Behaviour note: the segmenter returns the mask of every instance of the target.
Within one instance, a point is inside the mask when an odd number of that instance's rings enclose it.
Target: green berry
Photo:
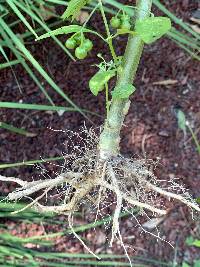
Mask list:
[[[83,48],[85,48],[87,52],[91,51],[93,47],[93,44],[91,40],[87,39],[86,38],[83,42],[83,46],[82,44]]]
[[[78,59],[82,59],[86,58],[87,54],[87,51],[84,47],[80,46],[76,48],[75,51],[75,55]]]
[[[75,49],[76,45],[76,41],[72,38],[71,38],[67,40],[65,44],[65,46],[69,49]]]
[[[126,15],[123,15],[121,19],[123,23],[125,21],[131,22],[130,21],[130,16],[125,14]]]
[[[79,34],[78,34],[73,37],[77,43],[77,44],[81,44],[81,43],[82,38],[84,42],[84,38],[85,39],[83,35]]]
[[[114,28],[119,28],[121,23],[120,19],[116,17],[112,17],[112,19],[110,21],[110,25]]]
[[[123,20],[120,28],[123,30],[130,30],[131,26],[130,22],[125,20],[124,22]]]

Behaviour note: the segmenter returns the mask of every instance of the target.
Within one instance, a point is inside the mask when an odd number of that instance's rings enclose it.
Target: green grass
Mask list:
[[[50,233],[39,236],[33,236],[26,238],[17,237],[10,234],[6,224],[3,225],[0,225],[2,232],[0,236],[0,262],[1,266],[51,266],[55,267],[59,266],[63,267],[70,266],[118,266],[122,267],[126,266],[130,266],[125,256],[123,255],[103,254],[99,254],[101,261],[98,261],[91,256],[91,254],[83,253],[75,253],[53,252],[51,248],[54,244],[54,238],[59,236],[70,235],[72,230],[66,229],[65,231],[54,233]],[[29,224],[34,223],[46,225],[62,225],[66,228],[66,221],[60,221],[50,213],[44,214],[40,214],[29,208],[21,212],[22,213],[12,214],[11,212],[22,208],[26,205],[23,203],[4,203],[0,202],[0,218],[7,218],[17,223],[22,222]],[[167,266],[172,267],[172,264],[152,259],[147,259],[140,257],[133,257],[132,259],[135,266],[141,267],[150,266]],[[83,225],[75,226],[74,231],[80,234],[91,229],[103,226],[106,222],[109,223],[112,217],[108,216],[103,219],[96,222]],[[25,245],[30,243],[37,246],[32,248],[27,248]],[[129,213],[121,213],[121,218],[129,217]],[[137,215],[138,209],[130,211]],[[74,216],[81,216],[79,213]]]
[[[53,158],[49,158],[39,159],[27,161],[18,162],[14,163],[10,163],[0,164],[0,169],[12,168],[14,167],[29,166],[41,163],[50,162],[52,161],[63,160],[63,157],[55,157]]]
[[[54,111],[61,112],[59,111],[70,112],[78,112],[78,110],[76,108],[72,107],[54,106],[56,105],[51,106],[47,105],[33,104],[22,103],[10,102],[1,102],[0,100],[0,108],[18,109],[36,110],[39,111]],[[89,111],[89,110],[84,109],[81,111],[84,111],[86,113],[92,114],[96,116],[100,117],[102,116],[94,112]]]
[[[34,40],[37,36],[37,32],[45,31],[47,32],[51,30],[48,25],[43,19],[41,15],[41,11],[40,6],[44,6],[44,8],[51,7],[49,4],[41,0],[36,0],[32,1],[28,0],[22,0],[18,1],[12,0],[8,0],[3,4],[4,9],[3,13],[0,13],[0,52],[1,53],[6,62],[0,64],[0,70],[17,64],[21,64],[25,69],[41,91],[45,96],[51,105],[55,106],[53,100],[50,96],[46,89],[43,85],[43,80],[39,79],[33,70],[34,69],[36,70],[58,95],[66,101],[66,106],[73,111],[79,111],[83,116],[87,117],[82,109],[77,106],[67,95],[55,82],[54,80],[47,72],[39,63],[31,53],[26,46],[26,38],[31,38],[29,37],[34,36]],[[73,56],[59,40],[54,36],[53,39],[58,46],[73,60],[75,60]],[[10,49],[15,58],[11,62],[5,52],[5,48]],[[19,34],[17,28],[14,27],[19,24],[24,24],[24,34]],[[20,90],[20,85],[18,82],[13,69],[12,70],[19,88]],[[60,24],[62,22],[60,18],[59,20]],[[0,10],[2,9],[0,5]],[[10,24],[10,19],[12,21]]]
[[[0,122],[0,128],[5,129],[11,132],[26,136],[27,137],[33,137],[37,135],[33,133],[31,133],[21,128],[18,128],[6,123],[2,122]]]

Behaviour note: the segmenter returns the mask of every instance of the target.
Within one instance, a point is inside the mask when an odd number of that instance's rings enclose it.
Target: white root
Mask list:
[[[167,191],[162,189],[161,188],[154,185],[147,181],[146,184],[146,186],[150,189],[151,189],[156,192],[169,198],[176,199],[185,204],[189,207],[190,207],[200,212],[200,207],[194,203],[190,201],[189,201],[181,195],[180,195],[170,192]]]
[[[74,178],[76,178],[77,179],[82,177],[83,175],[80,173],[66,172],[68,173],[64,173],[53,179],[49,179],[36,181],[32,182],[25,182],[22,180],[18,178],[12,178],[12,180],[9,176],[8,180],[6,180],[6,177],[2,177],[1,175],[0,179],[1,181],[14,181],[22,186],[23,187],[14,192],[10,193],[9,194],[8,196],[9,200],[17,200],[25,196],[28,196],[42,189],[49,187],[54,187],[61,184],[65,182],[72,184]]]
[[[130,264],[130,267],[133,267],[132,262],[126,248],[123,241],[120,230],[118,228],[118,233],[120,242],[123,248],[127,258]]]
[[[103,190],[107,190],[101,186],[100,186],[99,190],[98,195],[96,206],[97,206],[97,210],[94,223],[95,224],[97,220],[100,210],[100,204]],[[107,163],[106,161],[103,166],[102,171],[101,178],[100,178],[103,183],[104,180],[106,175],[106,171]]]
[[[70,213],[68,217],[68,220],[69,226],[73,234],[80,242],[87,251],[96,258],[100,260],[101,258],[94,253],[83,241],[74,230],[73,227],[73,221],[71,213]]]
[[[29,182],[24,181],[18,178],[0,176],[0,181],[5,182],[15,182],[21,186],[7,196],[9,200],[17,200],[23,197],[27,197],[34,193],[44,190],[41,194],[30,203],[20,210],[13,212],[17,213],[33,206],[41,213],[49,212],[68,215],[69,225],[73,234],[81,243],[87,251],[95,257],[99,259],[75,232],[73,228],[73,212],[78,209],[79,205],[83,203],[82,200],[88,200],[97,207],[96,221],[100,210],[100,206],[103,201],[103,197],[110,191],[116,195],[117,201],[113,216],[112,225],[112,234],[110,242],[110,246],[112,246],[115,238],[119,240],[131,265],[131,261],[121,235],[119,221],[121,211],[123,207],[123,201],[130,206],[136,206],[142,209],[150,211],[158,216],[166,216],[168,209],[159,208],[154,205],[154,200],[159,194],[172,199],[177,199],[191,208],[200,212],[200,207],[186,196],[166,191],[158,186],[156,178],[149,169],[149,165],[143,160],[137,160],[127,159],[119,155],[119,156],[109,161],[101,162],[97,160],[98,153],[95,149],[91,150],[86,147],[86,152],[81,156],[71,156],[71,158],[62,169],[62,173],[53,179],[48,179]],[[52,189],[63,185],[67,185],[67,188],[62,188],[63,200],[57,205],[43,205],[38,202]],[[93,192],[97,193],[94,198]],[[150,233],[157,238],[164,240]]]
[[[43,193],[43,194],[38,197],[30,203],[21,209],[16,211],[12,212],[12,214],[16,214],[25,210],[28,208],[29,208],[35,205],[38,201],[39,200],[43,198],[53,187],[50,187],[46,189]]]
[[[157,213],[161,215],[166,215],[167,213],[167,211],[166,210],[162,210],[148,204],[140,202],[136,200],[131,198],[132,197],[127,196],[127,194],[121,192],[121,194],[124,200],[128,202],[130,204],[134,206],[137,206],[141,208],[147,209],[153,212]],[[104,181],[102,185],[106,187],[108,189],[112,191],[114,191],[114,190],[113,186],[108,183],[109,182]]]
[[[28,182],[22,180],[18,178],[11,177],[7,177],[0,175],[0,181],[9,182],[14,182],[22,186],[22,187],[27,185]]]
[[[108,167],[108,172],[110,176],[117,199],[117,204],[114,213],[112,225],[112,236],[110,242],[110,244],[111,248],[115,237],[118,232],[120,236],[119,223],[119,218],[122,206],[123,199],[121,193],[120,189],[119,188],[117,179],[116,179],[114,171],[111,164],[109,164]]]

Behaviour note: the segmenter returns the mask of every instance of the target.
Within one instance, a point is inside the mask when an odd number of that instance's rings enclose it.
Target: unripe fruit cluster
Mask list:
[[[87,57],[88,52],[92,50],[93,46],[93,44],[91,40],[90,39],[86,39],[84,36],[78,35],[76,35],[70,38],[66,41],[65,46],[69,49],[75,50],[75,54],[76,58],[81,59],[83,59]]]
[[[126,30],[130,30],[131,26],[130,20],[130,16],[124,14],[124,15],[119,18],[118,16],[112,17],[111,21],[110,19],[110,24],[113,28],[118,29]]]

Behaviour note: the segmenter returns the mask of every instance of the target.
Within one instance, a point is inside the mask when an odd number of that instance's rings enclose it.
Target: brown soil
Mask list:
[[[135,155],[153,159],[160,158],[160,164],[156,171],[159,179],[168,179],[173,176],[179,177],[189,190],[194,198],[200,196],[200,171],[199,156],[189,133],[184,141],[184,134],[178,129],[177,120],[173,111],[178,105],[184,111],[189,121],[193,123],[196,130],[200,128],[200,115],[199,111],[200,95],[198,91],[200,85],[199,72],[199,63],[193,60],[170,40],[164,38],[150,46],[146,46],[141,62],[135,83],[137,90],[132,97],[132,104],[122,133],[121,152],[129,157]],[[28,46],[38,61],[46,68],[66,94],[80,107],[97,113],[103,117],[88,115],[93,124],[78,113],[65,113],[61,116],[54,112],[44,112],[0,109],[0,121],[6,122],[18,127],[23,127],[29,131],[38,134],[34,137],[25,137],[0,129],[0,163],[9,163],[49,157],[61,156],[62,152],[66,152],[67,133],[63,132],[67,129],[77,131],[85,122],[88,127],[92,126],[97,127],[102,125],[105,112],[105,103],[103,93],[96,97],[91,94],[88,88],[88,81],[97,69],[89,66],[99,62],[95,55],[100,52],[108,59],[107,55],[108,51],[103,43],[91,36],[95,43],[93,51],[88,58],[82,61],[73,62],[50,40]],[[176,202],[170,213],[159,226],[161,236],[163,236],[177,248],[176,256],[179,263],[185,260],[190,262],[198,256],[198,250],[185,245],[185,237],[192,236],[200,237],[200,226],[197,220],[192,220],[190,210]],[[122,219],[121,224],[121,231],[124,237],[124,242],[130,245],[129,255],[138,255],[148,258],[153,258],[158,260],[173,261],[175,254],[175,250],[165,243],[157,240],[153,237],[142,232],[134,220]],[[37,87],[32,81],[21,66],[13,67],[22,90],[21,94],[12,72],[8,69],[0,71],[0,101],[7,101],[44,104],[49,104]],[[95,231],[86,231],[84,237],[91,241],[89,246],[100,253],[110,252],[105,236],[106,231],[103,226]],[[197,9],[197,1],[167,1],[169,9],[179,16],[188,21],[193,11]],[[30,166],[18,168],[11,168],[0,171],[4,175],[13,175],[27,179],[40,175],[40,169]],[[72,238],[67,237],[60,240],[54,250],[80,252],[84,250],[81,245]],[[46,88],[56,104],[64,106],[66,102],[51,89],[47,84]],[[91,22],[93,29],[104,30],[99,16],[95,16]],[[120,37],[117,42],[117,54],[123,54],[126,38]],[[168,79],[177,80],[176,85],[160,86],[152,83]],[[8,187],[1,183],[1,190],[4,194],[13,189],[14,185]],[[112,253],[123,252],[117,241]],[[56,166],[51,164],[46,166],[52,175],[56,170]],[[59,132],[53,131],[48,128],[63,130]],[[23,234],[23,227],[19,228],[19,232]],[[86,215],[84,223],[90,220]],[[39,234],[43,230],[38,228]],[[200,138],[199,131],[196,135]]]

